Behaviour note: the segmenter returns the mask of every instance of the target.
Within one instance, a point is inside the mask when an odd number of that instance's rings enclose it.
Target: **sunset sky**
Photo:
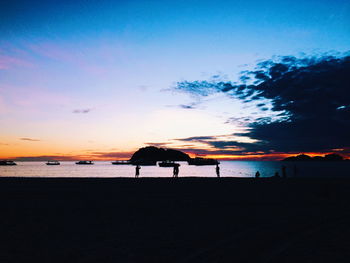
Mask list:
[[[276,159],[301,152],[313,154],[335,152],[350,156],[349,119],[350,98],[349,83],[338,82],[349,72],[350,28],[350,2],[345,0],[275,1],[246,0],[242,1],[93,1],[14,1],[0,4],[0,159],[24,157],[36,158],[109,160],[129,158],[132,152],[147,145],[181,149],[193,155],[199,154],[228,159]],[[330,54],[335,61],[324,66],[324,76],[336,95],[328,96],[321,84],[315,94],[320,94],[296,109],[286,108],[287,103],[299,103],[304,97],[291,98],[289,94],[300,92],[297,85],[292,87],[296,92],[273,94],[241,76],[259,67],[258,62],[271,60],[290,64],[289,73],[296,69],[292,65],[318,71],[321,66]],[[254,97],[242,96],[236,88],[241,82],[255,84],[244,91],[258,89],[264,96]],[[303,142],[292,131],[290,136],[281,130],[280,124],[290,125],[290,130],[301,125],[300,133],[309,135]],[[323,127],[312,112],[321,112],[325,126],[333,127],[331,131],[320,133]],[[277,128],[266,132],[272,137],[264,137],[260,131],[266,123]],[[301,59],[313,56],[321,60],[288,61],[279,55]],[[298,83],[309,83],[300,87],[314,87],[308,76],[299,79]],[[308,128],[298,122],[303,119],[307,123],[315,123]],[[255,74],[255,80],[268,81]],[[282,87],[286,82],[279,81],[278,89]],[[223,90],[229,84],[230,92]],[[314,107],[306,109],[305,104]]]

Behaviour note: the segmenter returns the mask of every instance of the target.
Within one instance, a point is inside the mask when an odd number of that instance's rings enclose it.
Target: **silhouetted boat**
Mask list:
[[[0,165],[3,166],[12,166],[17,165],[14,161],[8,160],[2,160],[1,162],[0,160]]]
[[[60,162],[58,161],[50,161],[46,162],[46,165],[60,165]]]
[[[95,164],[91,161],[79,161],[75,163],[78,165],[91,165]]]
[[[192,158],[188,160],[188,164],[191,165],[216,165],[220,163],[218,160],[214,159],[207,158],[195,157],[197,158]]]
[[[132,161],[132,165],[150,166],[153,166],[157,164],[157,161],[149,160],[134,160],[136,161]]]
[[[159,167],[173,167],[177,166],[177,167],[181,165],[178,163],[176,163],[173,161],[166,160],[168,161],[163,161],[158,163]]]
[[[131,161],[127,160],[121,160],[117,161],[113,161],[112,164],[115,165],[130,165],[131,163]]]

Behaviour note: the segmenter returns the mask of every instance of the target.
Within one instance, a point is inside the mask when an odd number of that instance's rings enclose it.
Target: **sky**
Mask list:
[[[278,92],[273,94],[261,84],[275,83],[272,75],[263,80],[256,73],[264,60],[278,64],[288,64],[289,70],[298,76],[301,67],[310,69],[309,73],[318,70],[318,65],[326,65],[323,69],[334,77],[324,79],[330,86],[335,85],[333,94],[340,90],[346,99],[350,95],[343,87],[350,84],[333,80],[342,78],[349,72],[348,61],[350,42],[350,2],[341,0],[279,1],[115,1],[14,1],[2,1],[0,14],[0,158],[23,159],[84,159],[107,160],[128,158],[138,148],[150,145],[183,150],[193,156],[197,154],[226,159],[276,159],[301,152],[313,154],[335,152],[349,155],[350,143],[345,135],[333,142],[333,131],[347,131],[349,125],[340,113],[347,115],[349,101],[332,101],[327,92],[305,103],[315,105],[312,110],[301,107],[302,111],[284,107],[276,98],[281,96],[285,104],[293,100],[290,96],[305,80],[311,88],[310,75],[304,74],[285,97]],[[313,128],[320,124],[316,113],[322,106],[319,102],[335,105],[324,125],[333,125],[332,133],[320,134],[311,144],[307,138],[295,137],[295,133],[316,134],[320,131]],[[237,85],[250,83],[254,86],[244,88],[245,92],[256,91],[263,93],[259,98],[249,100],[237,92]],[[318,124],[309,129],[286,133],[280,126],[289,131],[305,125],[295,121],[305,118]],[[273,138],[260,134],[263,122],[269,126],[267,134],[277,134]],[[287,57],[298,59],[291,64],[282,59]],[[230,86],[229,92],[223,91],[223,84]],[[279,79],[279,89],[287,83]],[[319,59],[306,61],[310,56]],[[332,60],[337,66],[329,66]],[[338,122],[326,122],[335,118]],[[322,144],[325,139],[329,144]],[[253,74],[255,79],[248,78]]]

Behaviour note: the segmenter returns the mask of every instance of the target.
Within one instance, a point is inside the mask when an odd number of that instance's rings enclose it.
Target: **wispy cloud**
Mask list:
[[[197,108],[194,106],[197,106],[193,103],[191,104],[180,104],[179,107],[183,109],[192,109]]]
[[[169,144],[171,143],[167,142],[169,143],[163,142],[158,143],[160,142],[148,142],[144,144],[148,146],[163,147],[169,147]]]
[[[166,107],[170,108],[174,108],[189,109],[197,109],[200,103],[202,102],[198,101],[195,101],[197,102],[186,103],[186,104],[170,105],[166,105]]]
[[[44,111],[43,107],[47,112],[50,107],[60,107],[69,104],[72,99],[59,92],[57,92],[46,87],[45,88],[34,84],[24,84],[20,85],[8,84],[0,83],[0,111],[4,112],[7,111],[24,111],[28,113],[30,111]]]
[[[0,54],[0,70],[11,69],[9,68],[18,67],[33,67],[33,64],[30,62],[22,58],[18,58],[14,56]]]
[[[81,113],[85,114],[90,112],[91,111],[93,110],[89,108],[85,108],[87,109],[76,109],[71,112],[74,113]]]
[[[30,138],[24,137],[19,139],[25,141],[30,141],[35,142],[40,141],[42,140]]]
[[[107,66],[101,66],[101,64],[96,63],[94,54],[86,54],[83,50],[77,49],[73,46],[60,45],[50,42],[45,42],[38,44],[30,44],[29,49],[33,52],[41,56],[58,62],[63,63],[77,67],[91,74],[100,76],[108,72]],[[105,62],[109,61],[108,54],[102,54],[105,59]]]

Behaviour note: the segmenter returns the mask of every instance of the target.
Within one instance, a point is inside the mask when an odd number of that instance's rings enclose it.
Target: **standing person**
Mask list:
[[[138,164],[135,169],[135,178],[138,178],[140,174],[140,170],[141,168]]]
[[[258,170],[255,175],[255,178],[259,178],[260,176],[260,172]]]
[[[286,170],[286,166],[283,165],[282,168],[282,177],[285,178],[287,177]]]
[[[179,165],[175,165],[174,168],[174,177],[178,177],[179,171]]]
[[[176,171],[177,167],[175,164],[173,167],[173,177],[176,177]]]
[[[298,174],[297,167],[295,164],[293,167],[293,171],[294,177],[297,177],[297,172]]]
[[[216,164],[216,172],[218,179],[220,176],[220,168],[218,164]]]

